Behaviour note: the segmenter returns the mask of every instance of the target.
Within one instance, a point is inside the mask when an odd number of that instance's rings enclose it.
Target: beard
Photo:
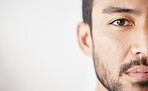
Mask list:
[[[116,78],[112,76],[113,72],[112,74],[111,72],[108,68],[108,66],[103,63],[102,64],[98,57],[99,56],[94,53],[93,54],[93,58],[95,67],[96,73],[98,79],[102,84],[108,91],[123,91],[124,87],[123,89],[122,82],[121,83],[120,78],[124,72],[125,72],[129,69],[136,65],[144,65],[148,66],[147,62],[148,62],[147,58],[137,58],[134,60],[130,60],[129,63],[125,63],[121,65],[119,69],[118,76],[116,76]],[[133,87],[137,87],[142,89],[143,88],[147,88],[148,90],[148,81],[141,81],[137,82],[131,82],[131,84]]]
[[[120,82],[118,81],[120,80],[116,80],[112,77],[111,76],[112,74],[111,73],[108,69],[106,65],[100,62],[98,56],[94,53],[93,57],[96,73],[96,75],[98,79],[105,88],[109,91],[122,91],[122,87]]]

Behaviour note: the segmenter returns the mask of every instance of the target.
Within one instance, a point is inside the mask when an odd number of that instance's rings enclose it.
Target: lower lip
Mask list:
[[[132,78],[130,79],[141,80],[148,80],[148,73],[146,72],[129,72],[131,73],[127,73],[125,74],[129,76],[128,77]]]

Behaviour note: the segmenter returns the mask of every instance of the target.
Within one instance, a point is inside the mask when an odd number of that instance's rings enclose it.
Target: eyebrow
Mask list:
[[[140,10],[127,8],[113,6],[110,6],[108,7],[104,9],[103,9],[102,13],[108,14],[119,13],[126,13],[139,15],[142,13],[139,11]]]

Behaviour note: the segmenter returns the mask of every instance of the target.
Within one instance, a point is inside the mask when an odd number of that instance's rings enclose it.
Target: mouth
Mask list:
[[[140,65],[139,66],[135,66],[126,71],[125,73],[129,79],[137,80],[140,81],[138,80],[143,81],[148,80],[148,66]]]

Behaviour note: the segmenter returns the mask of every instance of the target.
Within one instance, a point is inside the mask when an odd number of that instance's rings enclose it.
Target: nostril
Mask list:
[[[135,52],[137,53],[135,54],[141,58],[147,55],[146,54],[145,52]]]
[[[142,53],[140,52],[135,53],[138,55]]]
[[[134,47],[136,46],[132,47],[131,51],[133,55],[137,55],[137,56],[141,55],[144,56],[148,56],[147,53],[148,52],[147,48],[141,47],[143,48],[138,47]]]

